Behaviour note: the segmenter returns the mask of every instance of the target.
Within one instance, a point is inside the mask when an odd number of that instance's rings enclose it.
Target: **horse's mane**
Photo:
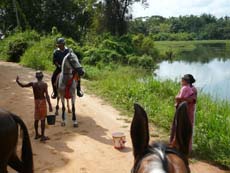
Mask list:
[[[64,69],[63,71],[65,63],[65,62],[69,55],[70,55],[70,51],[69,53],[67,53],[63,60],[61,69],[63,70],[61,70],[63,73]]]

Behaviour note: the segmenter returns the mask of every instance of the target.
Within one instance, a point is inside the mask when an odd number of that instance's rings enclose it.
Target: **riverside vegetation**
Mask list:
[[[120,37],[114,37],[107,34],[97,37],[93,40],[88,40],[85,44],[81,46],[70,38],[66,40],[68,46],[72,48],[77,53],[85,68],[86,73],[85,78],[88,79],[86,85],[88,89],[97,94],[106,98],[109,102],[126,111],[130,114],[133,112],[133,103],[138,102],[142,105],[148,113],[151,122],[165,129],[169,132],[174,113],[174,98],[179,90],[180,85],[174,81],[167,80],[162,82],[155,79],[152,75],[152,70],[157,68],[157,63],[165,58],[165,54],[156,46],[161,44],[153,42],[151,38],[140,35],[133,36],[127,35]],[[230,127],[230,103],[226,101],[214,100],[208,95],[199,92],[196,113],[195,140],[194,143],[194,156],[229,167],[230,163],[229,155],[230,151],[230,137],[229,133]],[[54,67],[52,64],[52,55],[55,44],[55,39],[61,34],[53,34],[41,36],[34,31],[28,31],[24,32],[17,32],[0,41],[0,59],[8,61],[18,62],[23,65],[36,69],[52,71]]]

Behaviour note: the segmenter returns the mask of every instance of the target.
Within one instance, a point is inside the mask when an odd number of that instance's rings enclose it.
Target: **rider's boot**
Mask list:
[[[77,89],[77,93],[78,97],[83,97],[84,94],[81,90],[81,80],[78,80]]]
[[[54,99],[58,98],[57,97],[57,89],[55,85],[53,84],[52,83],[53,89],[53,93],[51,94],[51,98]]]

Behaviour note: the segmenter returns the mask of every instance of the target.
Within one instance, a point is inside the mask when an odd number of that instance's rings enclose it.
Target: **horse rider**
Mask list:
[[[64,57],[68,54],[71,50],[65,46],[65,39],[63,38],[58,38],[56,43],[57,49],[54,51],[53,56],[53,63],[56,67],[55,71],[53,73],[51,80],[52,82],[53,92],[51,97],[54,99],[57,97],[57,91],[56,80],[58,75],[61,71],[61,68]],[[77,83],[77,94],[80,98],[81,97],[83,96],[83,92],[81,91],[80,78]]]

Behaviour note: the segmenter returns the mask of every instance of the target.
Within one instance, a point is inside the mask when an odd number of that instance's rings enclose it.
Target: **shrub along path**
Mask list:
[[[68,124],[65,128],[60,126],[60,115],[57,119],[56,125],[52,126],[47,126],[46,133],[52,140],[46,142],[45,144],[33,139],[34,135],[33,122],[33,97],[31,89],[23,89],[16,85],[15,80],[16,76],[19,75],[22,82],[28,82],[34,80],[34,70],[22,67],[16,64],[3,62],[0,62],[0,107],[13,112],[22,117],[28,127],[33,148],[34,158],[35,173],[94,173],[100,173],[104,172],[111,173],[125,173],[129,172],[133,161],[131,144],[129,134],[130,121],[124,121],[124,117],[120,115],[120,113],[102,100],[95,96],[86,94],[83,98],[77,98],[76,109],[79,121],[79,128],[75,129],[73,128],[70,120],[70,116],[68,116]],[[112,144],[111,133],[115,131],[122,131],[126,134],[127,140],[127,145],[126,149],[119,151],[114,149]],[[203,162],[197,162],[190,165],[193,173],[199,173],[203,172],[208,173],[225,173],[226,171],[221,170],[218,168]],[[51,92],[50,79],[50,74],[45,74],[45,81],[49,83],[49,93]],[[53,108],[56,102],[52,100]],[[154,127],[152,131],[156,131]]]

